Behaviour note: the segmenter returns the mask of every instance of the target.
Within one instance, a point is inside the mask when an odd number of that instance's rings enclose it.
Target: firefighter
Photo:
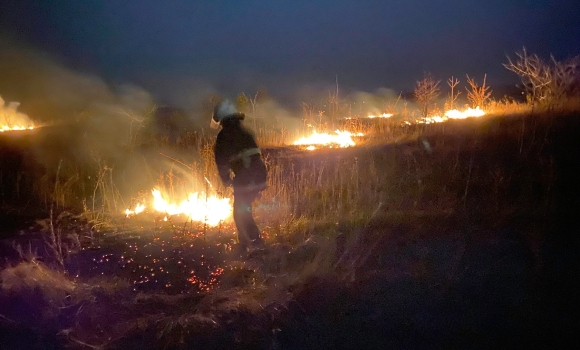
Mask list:
[[[214,108],[211,124],[213,129],[222,128],[218,134],[214,148],[214,156],[218,171],[223,184],[227,187],[232,185],[234,192],[233,215],[238,233],[239,251],[243,255],[251,248],[262,248],[264,244],[258,227],[253,217],[252,208],[253,201],[259,197],[261,193],[267,186],[267,170],[261,155],[261,152],[254,137],[242,124],[246,114],[238,112],[232,101],[224,100]]]

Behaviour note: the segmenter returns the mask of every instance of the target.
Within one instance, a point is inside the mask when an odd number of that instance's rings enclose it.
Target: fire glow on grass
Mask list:
[[[301,138],[293,143],[294,145],[303,146],[309,146],[305,149],[310,150],[315,150],[317,145],[326,146],[330,147],[335,146],[342,148],[348,147],[356,145],[355,141],[351,138],[354,136],[363,136],[363,133],[354,134],[348,131],[344,131],[336,130],[334,134],[323,133],[319,133],[315,130],[310,136]]]
[[[439,123],[444,122],[450,119],[464,119],[476,117],[480,117],[485,115],[485,112],[478,107],[474,108],[469,108],[463,111],[460,111],[456,109],[446,111],[443,117],[439,116],[431,116],[417,121],[418,123],[427,124]]]
[[[11,131],[27,130],[31,130],[35,127],[31,126],[28,126],[28,127],[20,125],[16,126],[2,125],[0,125],[0,132]]]
[[[302,146],[306,146],[306,150],[315,150],[319,147],[338,147],[343,148],[357,145],[352,136],[365,136],[361,133],[352,133],[348,131],[335,130],[335,134],[321,133],[314,131],[310,136],[301,138],[293,143],[295,145]],[[460,111],[456,109],[446,111],[443,116],[436,115],[411,121],[404,121],[404,124],[410,125],[415,124],[428,124],[441,123],[453,119],[464,119],[484,116],[486,113],[479,107],[474,108],[468,108],[464,111]],[[378,118],[391,118],[393,114],[388,113],[376,114],[378,115],[370,114],[365,118],[371,119]],[[354,118],[348,117],[347,119],[352,119]]]
[[[394,115],[390,113],[383,113],[378,115],[370,114],[366,117],[370,119],[379,118],[390,118]]]
[[[204,223],[210,226],[216,226],[231,217],[232,213],[232,209],[229,198],[220,198],[214,195],[210,195],[206,196],[203,192],[190,193],[188,198],[179,203],[171,203],[167,198],[163,196],[159,190],[153,188],[152,193],[152,198],[151,208],[156,211],[170,216],[177,215],[187,215],[193,221]],[[134,209],[128,209],[124,212],[127,217],[141,213],[148,207],[142,203],[138,203]]]

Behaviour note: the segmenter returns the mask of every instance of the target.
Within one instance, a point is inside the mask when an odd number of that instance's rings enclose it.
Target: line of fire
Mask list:
[[[125,208],[123,212],[127,218],[137,215],[146,211],[153,211],[164,215],[163,220],[167,221],[170,216],[183,216],[195,222],[199,222],[214,227],[230,219],[232,214],[231,201],[228,197],[222,197],[213,191],[213,186],[208,179],[209,174],[196,174],[197,177],[201,177],[206,184],[202,186],[197,185],[198,190],[189,192],[178,202],[173,202],[168,193],[163,193],[157,188],[149,189],[150,196],[146,196],[130,208]],[[321,131],[311,124],[307,124],[306,132],[311,133],[305,136],[284,140],[280,139],[274,146],[279,147],[295,147],[308,151],[322,149],[354,147],[358,144],[368,144],[364,139],[373,137],[372,125],[363,126],[367,122],[376,119],[396,119],[395,113],[384,113],[370,114],[358,117],[348,116],[338,118],[345,124],[345,129],[337,129],[333,131]],[[35,130],[34,122],[25,114],[18,111],[19,102],[6,102],[0,98],[0,132],[6,133],[7,138],[14,134],[17,138],[19,133],[34,130],[33,135],[37,134],[42,135],[44,130],[38,125]],[[447,121],[471,118],[479,118],[487,114],[477,105],[474,109],[469,107],[464,110],[453,109],[445,111],[442,115],[430,115],[412,120],[406,119],[389,125],[400,127],[425,124],[442,123]],[[178,159],[174,161],[175,165],[181,163]],[[43,136],[30,136],[35,139]],[[46,128],[58,128],[57,125]],[[292,134],[301,133],[297,131]]]

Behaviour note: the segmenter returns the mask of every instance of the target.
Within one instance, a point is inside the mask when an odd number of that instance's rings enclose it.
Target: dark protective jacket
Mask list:
[[[218,133],[214,149],[215,160],[221,181],[226,185],[230,183],[230,170],[234,175],[232,182],[234,189],[234,193],[258,192],[264,190],[267,186],[267,170],[259,148],[253,135],[241,125],[241,121],[245,117],[243,113],[238,113],[227,118],[222,121],[222,130]]]

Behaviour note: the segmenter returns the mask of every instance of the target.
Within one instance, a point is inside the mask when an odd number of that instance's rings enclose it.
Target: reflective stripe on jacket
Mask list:
[[[261,155],[261,152],[259,148],[248,148],[250,149],[246,149],[231,157],[229,162],[230,164],[239,160],[242,160],[243,167],[245,168],[249,168],[251,163],[251,156],[256,155]]]
[[[232,183],[234,187],[234,192],[257,190],[258,191],[265,189],[267,182],[267,172],[265,164],[262,158],[260,150],[253,135],[241,125],[240,118],[230,118],[222,122],[222,129],[218,134],[214,149],[215,160],[219,173],[220,177],[224,183],[230,183],[230,170],[234,175]]]

